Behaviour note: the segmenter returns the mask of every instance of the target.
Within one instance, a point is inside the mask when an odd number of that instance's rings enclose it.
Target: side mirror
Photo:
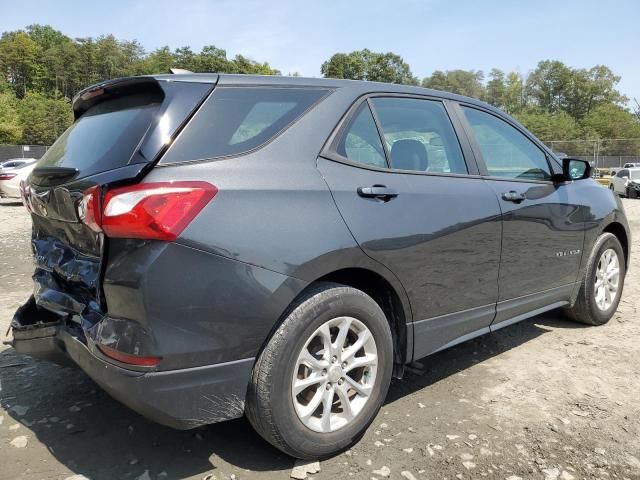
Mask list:
[[[588,161],[583,160],[579,159],[567,158],[562,159],[563,167],[563,175],[565,180],[579,180],[589,178],[591,175],[591,167]]]

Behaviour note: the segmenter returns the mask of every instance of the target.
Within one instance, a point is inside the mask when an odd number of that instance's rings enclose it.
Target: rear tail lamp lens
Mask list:
[[[95,232],[101,232],[102,230],[100,226],[101,221],[100,202],[100,193],[101,195],[100,187],[96,185],[96,186],[90,188],[83,193],[83,197],[78,208],[78,212],[79,216],[85,224]]]
[[[32,214],[33,210],[30,199],[30,192],[28,183],[23,179],[20,183],[20,196],[23,204],[28,211]]]
[[[209,183],[197,181],[169,182],[146,183],[123,187],[108,191],[105,196],[101,211],[98,192],[91,189],[85,192],[83,200],[85,215],[84,222],[93,229],[101,229],[108,238],[133,238],[170,241],[175,240],[195,217],[217,193],[217,188]]]

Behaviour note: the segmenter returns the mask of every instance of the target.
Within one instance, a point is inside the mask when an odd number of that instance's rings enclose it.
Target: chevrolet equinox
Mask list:
[[[629,261],[630,232],[619,198],[592,180],[588,162],[558,157],[511,117],[484,103],[462,96],[415,87],[357,81],[184,73],[112,80],[83,90],[73,100],[75,121],[42,158],[20,191],[33,222],[32,245],[35,263],[33,295],[14,315],[12,345],[19,352],[80,368],[111,395],[151,420],[182,430],[246,415],[259,434],[279,449],[299,458],[327,457],[357,442],[378,411],[393,377],[401,378],[406,363],[552,309],[563,308],[573,319],[593,326],[607,323],[618,306]]]

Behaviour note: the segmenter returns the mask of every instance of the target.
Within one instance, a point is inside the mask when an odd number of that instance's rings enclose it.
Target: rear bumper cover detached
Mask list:
[[[24,326],[18,323],[19,318],[13,318],[13,346],[17,352],[67,365],[77,365],[101,387],[117,400],[151,420],[176,429],[187,429],[240,417],[243,415],[246,392],[254,362],[253,358],[212,365],[165,371],[143,372],[122,368],[100,358],[74,333],[73,329],[61,322],[50,322]]]

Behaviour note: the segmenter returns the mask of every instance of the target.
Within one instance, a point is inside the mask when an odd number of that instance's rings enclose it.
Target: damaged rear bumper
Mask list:
[[[17,314],[12,324],[13,334],[13,346],[17,352],[67,365],[75,365],[79,367],[114,398],[151,420],[176,429],[187,429],[240,417],[243,413],[246,392],[254,360],[250,358],[219,364],[174,370],[141,372],[119,367],[99,357],[99,350],[92,351],[73,327],[65,322],[53,320],[48,313],[38,310],[46,318],[34,324],[21,325]],[[29,308],[29,302],[24,306]]]

